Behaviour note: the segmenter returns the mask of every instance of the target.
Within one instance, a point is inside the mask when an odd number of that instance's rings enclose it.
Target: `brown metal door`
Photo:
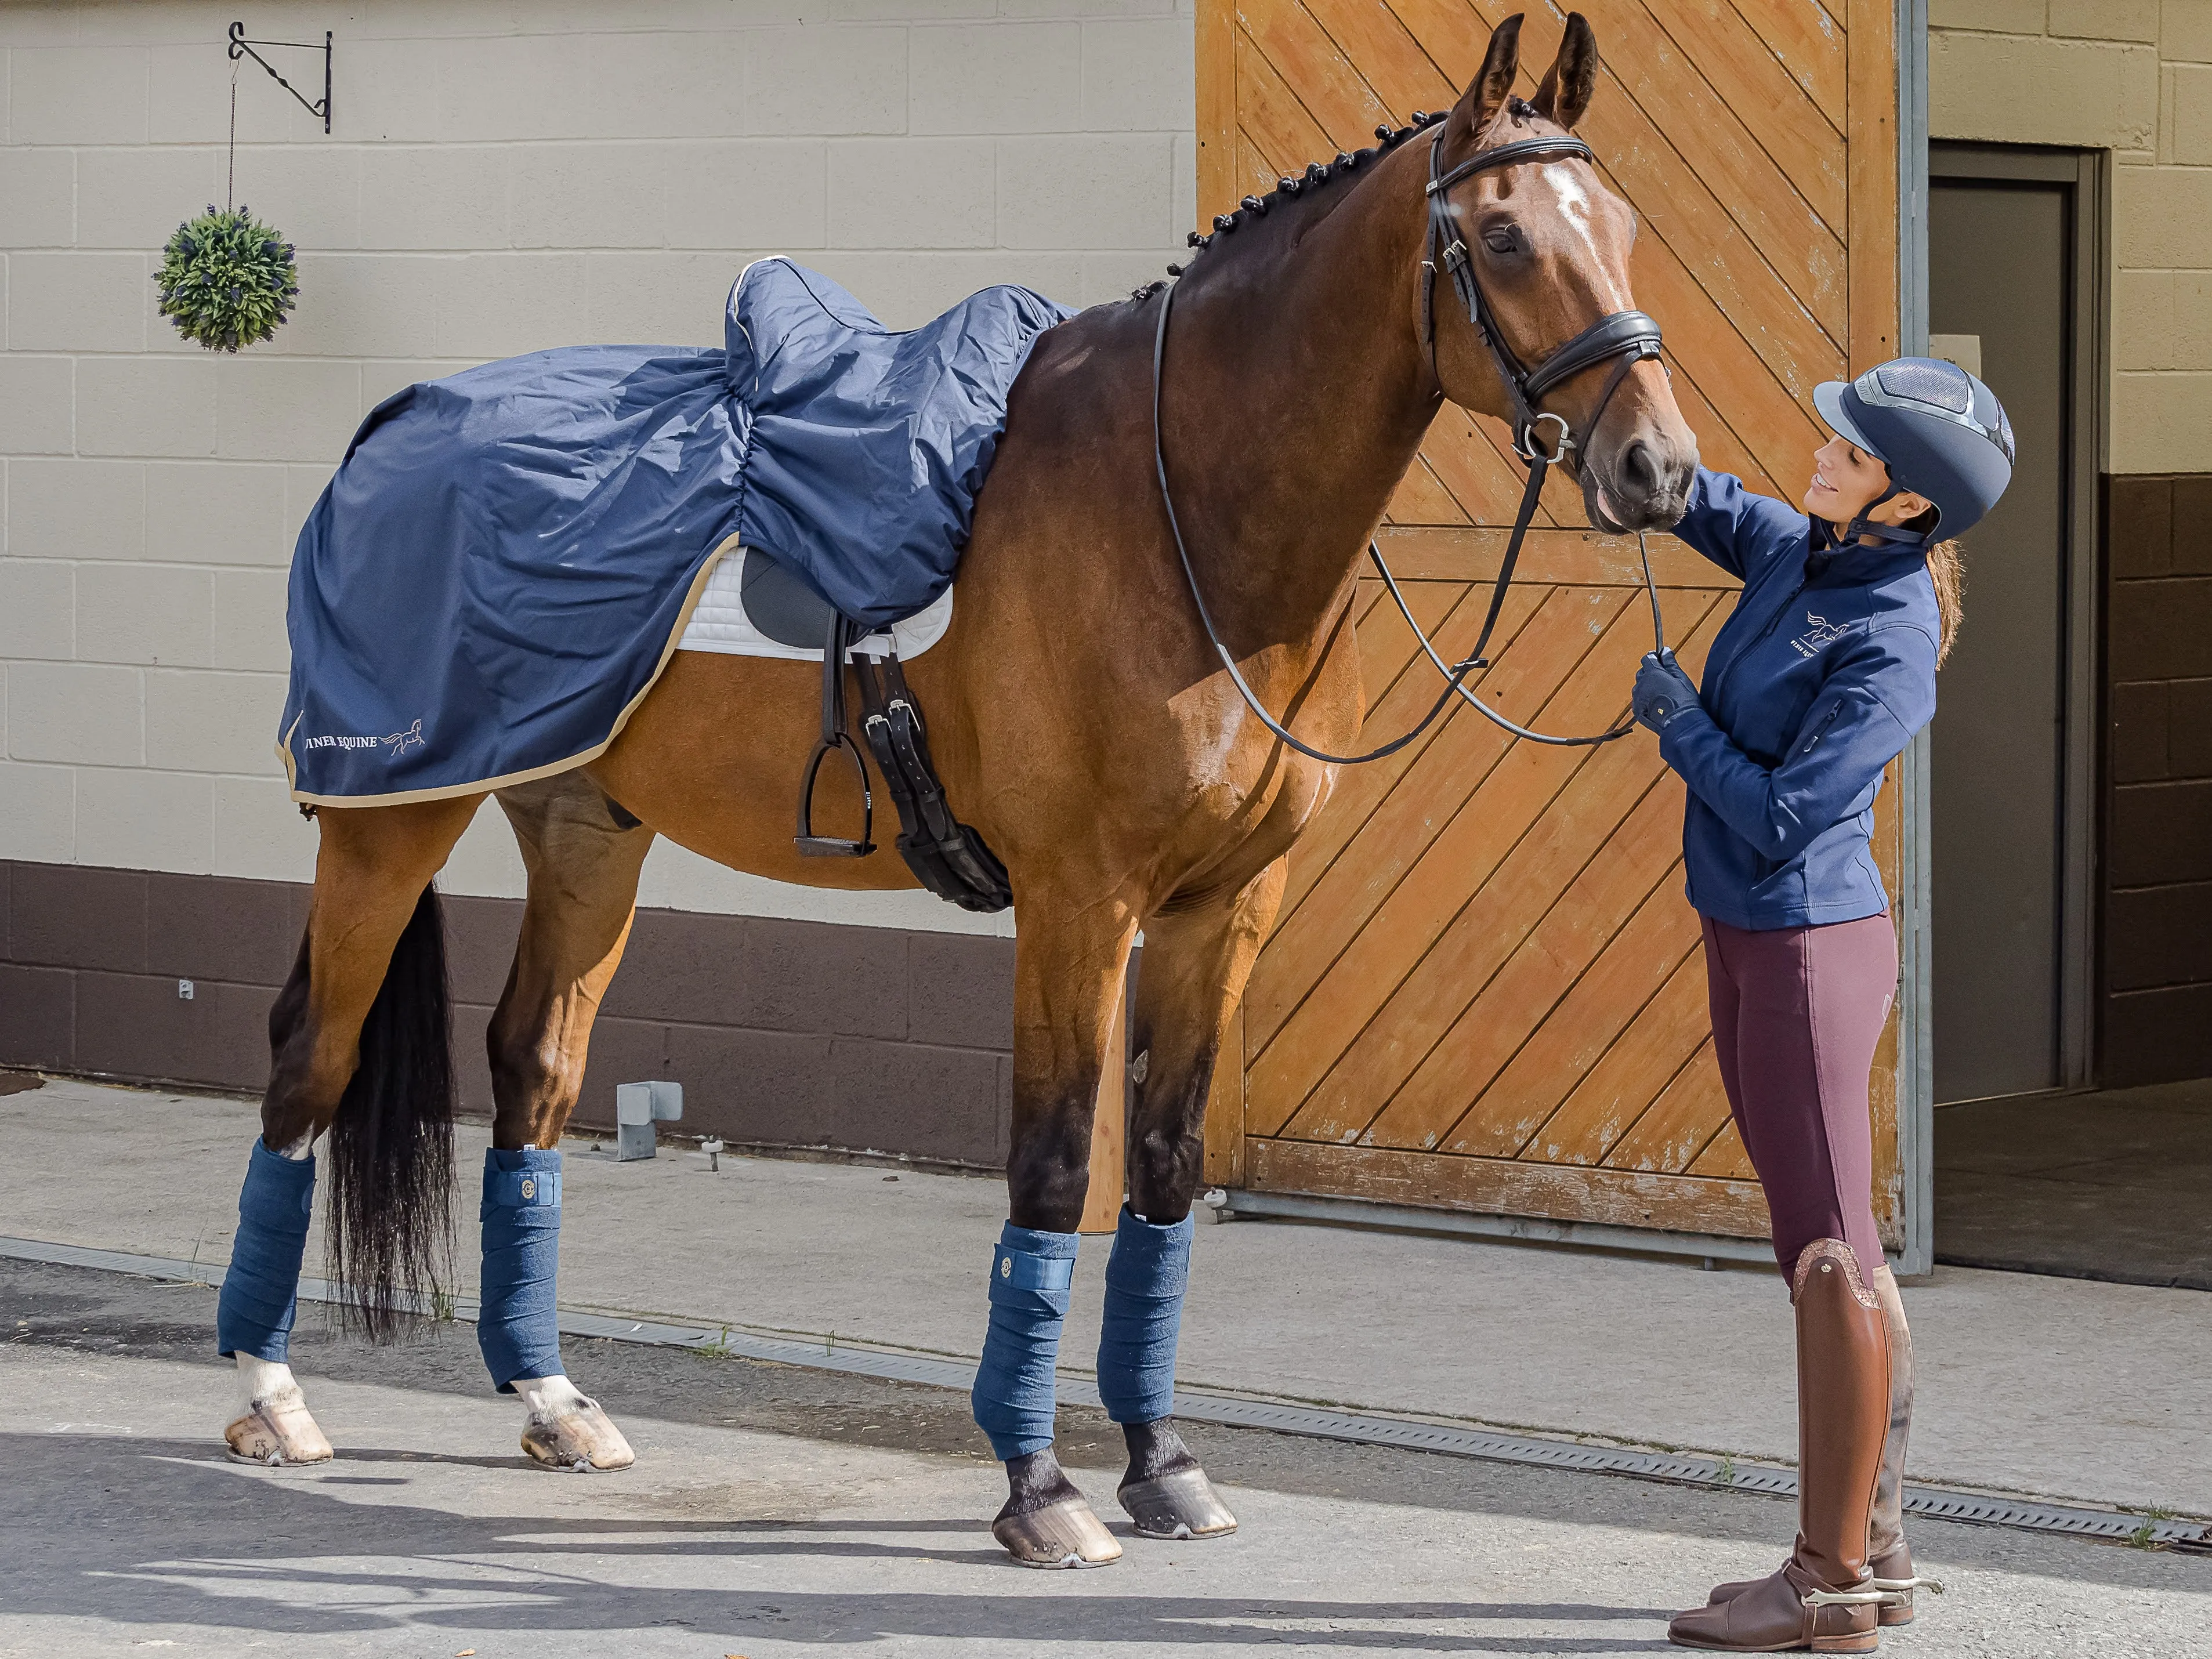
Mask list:
[[[1680,896],[1680,789],[1644,733],[1595,751],[1507,744],[1497,728],[1464,714],[1390,761],[1344,772],[1324,817],[1293,854],[1288,898],[1244,1001],[1240,1079],[1224,1072],[1208,1137],[1210,1178],[1244,1188],[1740,1236],[1762,1233],[1766,1218],[1712,1065],[1696,919]],[[1893,354],[1896,329],[1895,75],[1889,5],[1808,0],[1577,0],[1596,31],[1607,71],[1581,132],[1641,221],[1634,269],[1638,302],[1662,322],[1676,394],[1710,465],[1794,501],[1820,437],[1809,397],[1815,383]],[[1200,0],[1199,61],[1201,216],[1457,94],[1510,5],[1449,0]],[[1633,544],[1589,532],[1572,487],[1554,478],[1530,539],[1481,695],[1517,720],[1553,730],[1595,730],[1619,718],[1648,635]],[[1415,611],[1447,655],[1472,643],[1521,487],[1503,427],[1449,407],[1392,505],[1382,540]],[[1434,675],[1377,585],[1368,584],[1359,632],[1372,736],[1401,731],[1434,694]],[[1725,578],[1668,536],[1651,538],[1672,640],[1694,672],[1733,599]],[[1878,1214],[1896,1224],[1893,1041],[1877,1067]],[[1556,51],[1560,19],[1531,8],[1522,39],[1524,95]]]

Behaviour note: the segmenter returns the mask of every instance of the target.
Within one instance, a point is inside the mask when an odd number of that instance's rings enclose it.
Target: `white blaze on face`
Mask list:
[[[1554,191],[1561,210],[1560,218],[1578,243],[1572,263],[1589,275],[1594,289],[1612,290],[1596,294],[1600,302],[1613,311],[1631,309],[1630,296],[1621,289],[1615,287],[1613,275],[1598,245],[1595,231],[1596,204],[1574,161],[1562,160],[1547,164],[1542,170],[1543,177]]]

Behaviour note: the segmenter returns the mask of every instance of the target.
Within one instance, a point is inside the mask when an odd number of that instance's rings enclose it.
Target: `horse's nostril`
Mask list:
[[[1620,464],[1621,481],[1626,488],[1644,496],[1657,493],[1661,483],[1661,470],[1651,446],[1642,438],[1632,441],[1625,448]]]

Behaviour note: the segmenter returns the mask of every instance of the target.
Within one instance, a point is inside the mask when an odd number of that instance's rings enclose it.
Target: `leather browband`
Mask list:
[[[1426,186],[1431,196],[1474,173],[1539,157],[1584,160],[1595,163],[1595,154],[1584,142],[1570,135],[1553,135],[1515,141],[1476,154]]]

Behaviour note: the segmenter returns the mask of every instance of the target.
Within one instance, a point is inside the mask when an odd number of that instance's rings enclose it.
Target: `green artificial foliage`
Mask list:
[[[227,211],[210,205],[204,214],[179,226],[166,246],[162,265],[155,276],[161,313],[172,319],[180,335],[209,349],[230,352],[270,339],[291,311],[298,294],[293,247],[270,228],[254,220],[246,206]]]

